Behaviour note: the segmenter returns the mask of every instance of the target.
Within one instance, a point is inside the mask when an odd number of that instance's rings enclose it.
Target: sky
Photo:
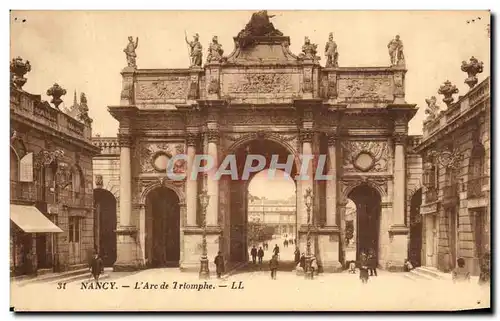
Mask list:
[[[72,104],[74,90],[86,93],[93,123],[93,133],[103,136],[116,136],[118,124],[108,113],[107,106],[119,104],[121,87],[121,71],[126,65],[124,50],[130,36],[139,37],[137,64],[139,68],[187,68],[189,63],[188,50],[184,41],[185,33],[190,37],[197,32],[204,47],[204,59],[208,45],[213,35],[217,35],[226,55],[233,51],[233,38],[250,19],[252,11],[11,11],[11,58],[19,56],[30,61],[33,70],[25,76],[29,80],[23,88],[29,92],[42,95],[43,99],[51,100],[45,94],[55,81],[68,91],[63,98],[66,107]],[[466,74],[460,70],[461,61],[469,59],[473,55],[484,63],[484,73],[479,75],[480,81],[490,74],[489,40],[486,29],[490,14],[486,11],[268,11],[275,16],[272,20],[275,27],[291,38],[291,51],[299,54],[305,35],[318,45],[322,66],[326,60],[323,53],[329,32],[334,32],[334,39],[338,46],[340,66],[386,66],[389,62],[387,44],[398,33],[403,41],[407,68],[406,81],[406,102],[419,105],[419,111],[410,123],[409,134],[421,134],[426,98],[436,95],[441,106],[445,106],[437,92],[440,85],[448,79],[460,89],[459,95],[466,93],[468,87],[464,82]],[[474,23],[467,24],[466,20],[482,17]]]

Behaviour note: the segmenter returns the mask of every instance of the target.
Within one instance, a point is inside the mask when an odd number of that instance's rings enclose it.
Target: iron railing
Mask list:
[[[88,208],[93,206],[93,195],[85,192],[78,192],[71,190],[66,190],[58,191],[57,189],[47,186],[43,186],[35,183],[29,182],[10,181],[10,199],[13,201],[44,202],[48,204],[58,204],[58,203],[69,206],[78,207],[83,207]]]

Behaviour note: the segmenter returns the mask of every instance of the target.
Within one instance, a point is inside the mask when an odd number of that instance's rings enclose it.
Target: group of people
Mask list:
[[[349,262],[349,273],[354,274],[356,273],[356,265],[358,265],[360,273],[360,278],[363,283],[367,283],[370,276],[377,276],[377,260],[374,249],[370,249],[368,252],[362,251],[360,255],[358,264],[354,261]]]
[[[285,239],[283,243],[284,248],[285,247],[287,247],[291,244],[292,246],[295,242],[295,240],[293,239]]]
[[[302,269],[305,273],[307,271],[306,258],[306,257],[304,253],[300,253],[300,251],[298,247],[296,247],[294,254],[294,261],[297,267]],[[316,258],[313,256],[311,259],[310,270],[311,268],[311,277],[313,278],[316,272],[317,275],[318,271],[318,266]]]

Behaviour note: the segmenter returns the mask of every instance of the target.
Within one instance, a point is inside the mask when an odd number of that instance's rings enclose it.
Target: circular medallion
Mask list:
[[[371,169],[374,165],[374,160],[373,156],[369,153],[365,152],[362,152],[357,155],[353,165],[358,169],[362,171],[367,171]]]
[[[162,172],[166,171],[170,157],[166,152],[160,151],[154,154],[152,158],[152,165],[156,171],[161,172]]]

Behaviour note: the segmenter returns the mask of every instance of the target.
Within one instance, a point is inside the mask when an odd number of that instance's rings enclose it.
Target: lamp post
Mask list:
[[[311,265],[312,260],[311,245],[311,238],[310,234],[311,230],[311,209],[313,201],[313,195],[312,190],[309,186],[306,191],[304,197],[305,204],[307,208],[307,230],[306,257],[306,261],[305,278],[308,279],[313,279]]]
[[[203,217],[202,220],[202,226],[203,230],[202,239],[202,253],[200,261],[200,266],[199,279],[209,279],[210,275],[209,276],[209,271],[207,251],[206,228],[206,210],[208,206],[210,198],[205,189],[199,195],[200,204],[202,208]]]

